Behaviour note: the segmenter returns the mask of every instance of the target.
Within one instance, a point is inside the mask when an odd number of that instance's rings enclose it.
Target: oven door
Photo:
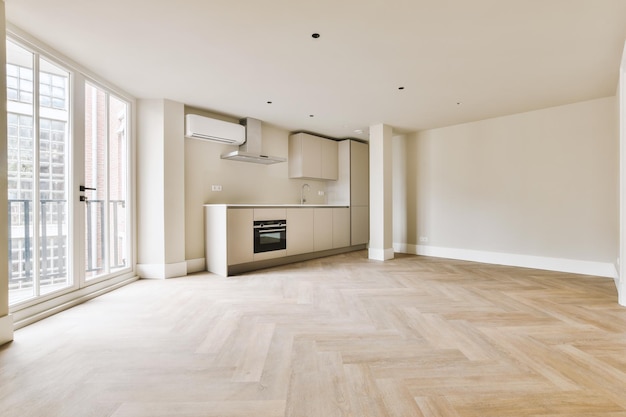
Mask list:
[[[254,221],[254,253],[259,253],[286,249],[286,220],[273,220],[269,221],[266,220],[262,221]]]

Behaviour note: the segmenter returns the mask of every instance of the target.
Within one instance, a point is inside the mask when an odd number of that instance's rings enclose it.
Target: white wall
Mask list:
[[[589,261],[594,266],[613,266],[618,255],[618,171],[618,136],[615,123],[617,100],[611,97],[411,134],[407,140],[407,244],[411,247],[435,253],[434,248],[459,249],[484,254],[510,254],[561,260]],[[418,242],[421,236],[429,242]]]
[[[326,191],[326,181],[288,179],[288,162],[266,165],[220,159],[221,154],[237,148],[235,146],[188,138],[185,141],[185,212],[186,260],[204,258],[204,230],[203,205],[225,203],[238,204],[296,204],[300,202],[300,190],[303,183],[310,184],[310,189],[307,193],[307,204],[326,204],[326,195],[320,197],[317,191]],[[288,158],[288,131],[263,123],[262,127],[263,153]],[[204,115],[232,122],[238,122],[234,119],[189,108],[186,112]],[[222,185],[222,192],[211,191],[211,185]]]

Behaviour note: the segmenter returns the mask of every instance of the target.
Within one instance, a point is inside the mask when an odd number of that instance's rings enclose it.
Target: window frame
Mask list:
[[[77,277],[83,274],[80,269],[81,263],[74,247],[70,249],[68,260],[68,269],[74,270],[73,285],[65,289],[15,303],[9,306],[9,311],[14,317],[15,329],[20,328],[55,312],[81,302],[103,292],[108,291],[138,279],[136,272],[136,258],[137,252],[135,170],[135,114],[136,100],[129,94],[104,80],[15,26],[7,22],[5,41],[10,40],[21,47],[36,54],[42,59],[67,71],[70,75],[67,85],[70,102],[65,104],[70,115],[70,125],[68,129],[70,133],[69,165],[73,168],[69,178],[68,210],[84,209],[78,202],[78,186],[76,182],[77,174],[83,167],[80,163],[79,141],[84,141],[84,83],[88,82],[101,88],[128,104],[127,122],[128,158],[127,162],[129,201],[131,208],[129,213],[130,231],[130,257],[127,268],[105,277],[85,282],[84,277]],[[80,227],[75,227],[72,236],[74,243],[82,236]]]

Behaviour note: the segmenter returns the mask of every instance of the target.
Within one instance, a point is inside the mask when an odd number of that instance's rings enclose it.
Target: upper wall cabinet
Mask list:
[[[336,141],[304,133],[299,133],[289,136],[289,178],[304,178],[328,180],[337,180],[338,176],[338,146]]]

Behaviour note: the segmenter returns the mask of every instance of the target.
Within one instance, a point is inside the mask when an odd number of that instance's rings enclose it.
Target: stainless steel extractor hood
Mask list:
[[[259,120],[251,118],[241,119],[240,123],[246,127],[246,140],[244,144],[240,145],[238,149],[221,155],[221,158],[231,160],[263,164],[267,165],[286,161],[286,158],[274,156],[270,156],[262,153],[262,122]]]

